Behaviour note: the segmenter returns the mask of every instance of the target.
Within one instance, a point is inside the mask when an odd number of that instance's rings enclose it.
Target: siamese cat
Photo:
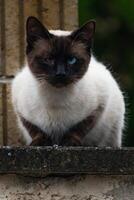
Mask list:
[[[95,21],[92,20],[88,22],[80,28],[71,32],[58,30],[48,31],[39,20],[34,17],[30,17],[27,19],[26,30],[27,48],[26,46],[27,63],[23,69],[18,73],[13,81],[12,88],[12,98],[13,104],[18,120],[18,125],[25,139],[27,145],[44,146],[49,145],[72,146],[97,146],[102,147],[106,146],[113,147],[119,147],[121,146],[124,123],[125,106],[123,96],[119,86],[108,69],[101,63],[96,60],[92,54],[91,50],[95,28]]]

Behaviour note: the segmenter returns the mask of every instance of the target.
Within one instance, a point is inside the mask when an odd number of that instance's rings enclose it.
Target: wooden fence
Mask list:
[[[0,145],[7,145],[18,144],[18,131],[16,127],[16,122],[11,103],[10,84],[12,79],[17,71],[24,65],[25,61],[25,22],[28,16],[33,15],[31,16],[36,16],[40,20],[50,29],[60,29],[71,30],[77,27],[78,21],[77,0],[0,0],[0,61]]]

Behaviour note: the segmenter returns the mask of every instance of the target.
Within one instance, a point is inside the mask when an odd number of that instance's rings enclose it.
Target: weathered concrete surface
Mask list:
[[[50,177],[39,179],[41,178],[31,178],[12,175],[4,175],[0,177],[0,200],[134,200],[134,176],[104,176],[86,175],[69,177],[65,178],[57,177]]]
[[[104,149],[85,147],[43,147],[2,147],[0,150],[0,174],[20,174],[40,177],[44,177],[47,175],[55,175],[60,174],[58,175],[85,174],[89,174],[94,175],[92,174],[109,175],[134,175],[134,149],[129,148],[117,149],[104,148]]]
[[[54,147],[18,147],[4,147],[0,149],[0,172],[6,175],[0,175],[0,200],[71,200],[134,200],[134,148],[114,149],[103,149],[84,147],[86,148],[80,147],[76,148],[72,147],[68,148]],[[43,178],[41,177],[46,175],[52,175]],[[38,176],[38,178],[34,177],[29,176]],[[73,174],[77,172],[77,176]],[[87,173],[82,175],[81,173]],[[16,174],[22,174],[20,175],[14,175]],[[115,175],[109,175],[111,174],[117,174]]]

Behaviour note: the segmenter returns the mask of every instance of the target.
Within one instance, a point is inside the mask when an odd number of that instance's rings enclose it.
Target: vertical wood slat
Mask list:
[[[1,75],[2,71],[1,73],[2,68],[2,64],[1,61],[2,63],[1,58],[2,49],[1,45],[1,41],[2,37],[1,39],[2,35],[1,37],[2,31],[2,24],[1,26],[2,20],[2,16],[1,11],[2,13],[2,9],[1,0],[0,3],[0,77]]]
[[[49,29],[60,29],[59,15],[60,13],[59,4],[60,0],[42,0],[42,10],[43,22],[45,26]]]
[[[19,39],[19,59],[20,69],[24,64],[25,57],[24,52],[24,37],[25,39],[24,34],[25,36],[24,27],[24,6],[23,1],[21,1],[19,0],[18,3],[18,9],[19,11],[18,16],[19,22],[18,27],[19,31],[18,29]]]
[[[2,21],[1,16],[2,18],[1,13],[2,9],[1,0],[0,1],[0,75],[1,77],[1,72],[2,68],[1,63],[2,65],[1,60],[1,49],[2,51],[1,46],[1,34],[2,28],[1,23]]]
[[[0,11],[0,41],[1,45],[0,52],[0,75],[5,75],[6,71],[6,66],[5,68],[6,64],[6,60],[5,58],[6,50],[6,44],[5,39],[6,41],[5,34],[5,1],[3,0],[1,0]]]
[[[19,13],[18,4],[18,0],[13,0],[15,1],[9,0],[7,1],[5,1],[5,10],[4,8],[5,14],[5,29],[5,38],[6,36],[5,44],[6,48],[5,49],[5,58],[6,62],[5,67],[5,76],[11,76],[16,73],[17,70],[20,66],[20,53],[19,49],[20,45],[19,40],[19,19],[18,15]],[[3,145],[7,145],[8,143],[8,134],[12,134],[10,132],[11,125],[12,127],[13,123],[15,128],[15,124],[13,122],[14,119],[9,115],[9,111],[11,111],[13,114],[13,110],[11,108],[11,100],[8,98],[9,94],[9,88],[7,84],[3,84],[2,89],[2,108],[3,124],[2,122],[3,130]]]
[[[19,131],[20,131],[17,126],[17,119],[13,110],[12,102],[11,97],[11,83],[8,83],[7,86],[7,103],[8,107],[7,108],[8,124],[8,145],[19,145],[19,136],[20,138]]]
[[[36,16],[34,17],[40,18],[41,21],[42,15],[40,11],[39,11],[41,8],[42,4],[42,0],[25,0],[21,1],[23,2],[23,12],[24,16],[23,20],[24,18],[23,24],[20,25],[23,26],[23,37],[24,41],[23,46],[23,51],[24,55],[25,55],[26,41],[25,34],[26,32],[25,33],[26,28],[25,30],[26,25],[26,21],[29,16]],[[24,57],[25,60],[25,56]]]
[[[0,23],[1,27],[0,30],[1,36],[0,34],[1,38],[1,49],[0,53],[1,51],[0,58],[1,62],[0,65],[1,69],[0,71],[2,76],[5,76],[6,74],[6,42],[5,31],[6,33],[5,28],[5,1],[3,0],[1,0],[0,13]],[[2,84],[1,95],[1,107],[2,105],[1,114],[2,114],[1,119],[2,122],[1,123],[2,127],[1,128],[3,141],[3,145],[7,145],[8,136],[7,133],[7,125],[8,127],[7,120],[7,95],[6,84],[4,84],[3,86]]]
[[[73,30],[77,28],[78,26],[78,0],[64,0],[64,29],[67,30]]]
[[[3,132],[2,121],[2,98],[1,100],[2,94],[2,84],[0,84],[0,146],[4,145],[3,144],[3,137],[2,130]]]
[[[5,25],[6,47],[6,75],[11,75],[15,74],[17,70],[15,69],[19,69],[20,65],[19,45],[19,17],[18,0],[9,0],[5,1]]]
[[[25,22],[28,16],[33,16],[38,17],[37,4],[38,6],[38,0],[23,0],[24,10],[24,12]]]
[[[3,84],[2,89],[2,126],[3,140],[3,144],[5,147],[8,143],[8,125],[7,120],[8,122],[7,116],[8,118],[7,113],[7,85],[5,84]]]
[[[60,29],[63,30],[64,30],[64,0],[59,0],[59,19]]]
[[[38,0],[37,8],[37,12],[39,20],[42,22],[43,18],[42,12],[43,4],[43,0]]]

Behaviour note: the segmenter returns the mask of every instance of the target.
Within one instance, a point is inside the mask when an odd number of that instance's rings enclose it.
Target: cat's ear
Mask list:
[[[92,43],[92,41],[95,31],[95,26],[96,22],[93,20],[91,20],[89,21],[80,28],[75,31],[71,34],[72,39],[76,41],[77,40],[79,40],[85,43],[90,44]]]
[[[34,42],[42,38],[47,39],[47,40],[51,38],[52,35],[49,32],[43,25],[36,17],[31,16],[29,17],[28,18],[26,24],[26,34],[27,44],[31,47],[32,47]]]

